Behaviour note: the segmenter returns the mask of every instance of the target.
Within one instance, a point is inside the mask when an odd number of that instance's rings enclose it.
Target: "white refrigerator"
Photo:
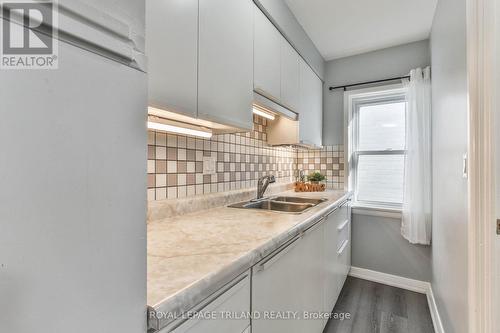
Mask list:
[[[59,0],[57,20],[57,69],[0,69],[0,332],[19,333],[77,333],[146,332],[146,185],[147,137],[146,127],[147,89],[144,50],[144,0]]]

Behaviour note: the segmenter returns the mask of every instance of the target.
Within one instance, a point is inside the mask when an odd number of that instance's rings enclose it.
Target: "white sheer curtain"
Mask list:
[[[430,244],[431,240],[431,91],[430,66],[424,69],[418,68],[410,71],[410,80],[403,80],[403,84],[408,88],[407,99],[408,103],[407,112],[406,148],[407,152],[405,160],[405,179],[401,234],[411,243],[418,244]]]

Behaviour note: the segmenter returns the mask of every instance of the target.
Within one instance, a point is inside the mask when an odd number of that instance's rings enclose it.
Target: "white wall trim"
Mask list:
[[[469,103],[468,114],[469,129],[468,142],[468,207],[468,299],[469,331],[476,333],[487,333],[495,331],[495,315],[498,310],[494,309],[494,300],[495,286],[493,281],[495,266],[494,248],[495,235],[494,231],[495,217],[494,145],[495,137],[493,117],[495,92],[498,88],[494,79],[495,67],[495,12],[496,0],[467,0],[467,74]]]
[[[426,293],[428,304],[432,319],[435,331],[435,333],[443,333],[445,332],[443,326],[438,310],[433,291],[432,286],[429,282],[429,287],[427,293]]]
[[[400,219],[402,218],[402,214],[401,209],[389,209],[372,207],[364,206],[359,206],[353,205],[352,208],[352,214],[361,215],[362,215],[391,218],[396,219]]]
[[[349,274],[350,276],[359,278],[391,286],[408,290],[413,291],[418,293],[427,294],[430,285],[429,282],[422,281],[389,274],[371,270],[357,267],[351,267]]]
[[[430,282],[412,279],[394,275],[357,267],[351,267],[349,274],[350,276],[387,285],[424,294],[426,295],[434,327],[436,333],[444,333],[442,322],[438,310]]]

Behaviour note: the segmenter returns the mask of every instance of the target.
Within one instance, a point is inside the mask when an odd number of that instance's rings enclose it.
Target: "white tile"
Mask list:
[[[182,186],[186,185],[186,174],[178,174],[177,177],[177,184],[178,186]]]
[[[169,199],[173,199],[177,198],[177,187],[168,187],[167,190],[167,198]]]
[[[203,174],[201,173],[197,173],[196,176],[196,184],[203,184]]]
[[[195,185],[191,185],[186,187],[187,191],[186,195],[189,197],[189,196],[193,196],[196,195],[196,190]]]
[[[167,185],[166,182],[167,179],[166,174],[156,174],[156,187],[165,187]]]
[[[156,188],[156,200],[162,200],[166,199],[166,188]]]
[[[204,186],[201,184],[197,185],[196,186],[196,195],[200,195],[203,194]]]
[[[181,186],[179,187],[178,188],[178,198],[183,198],[187,196],[187,190],[186,186]]]
[[[147,173],[155,173],[155,160],[148,160],[147,163]]]
[[[177,171],[177,161],[167,161],[167,173],[176,173]]]
[[[189,161],[191,162],[187,162],[187,172],[190,173],[194,173],[195,171],[195,162]]]
[[[154,201],[155,199],[155,194],[156,190],[153,188],[147,190],[147,200],[150,201]]]

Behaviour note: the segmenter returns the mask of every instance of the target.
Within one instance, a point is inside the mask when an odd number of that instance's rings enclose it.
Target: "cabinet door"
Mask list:
[[[308,65],[300,58],[300,90],[299,129],[299,139],[302,144],[321,146],[322,142],[322,82]]]
[[[339,216],[340,214],[338,209],[326,216],[324,237],[325,273],[325,287],[324,312],[332,312],[338,297],[340,278],[339,278],[341,270],[337,252],[338,248],[337,243],[338,245],[337,237],[338,233],[337,229]]]
[[[174,333],[241,333],[246,331],[250,324],[249,318],[225,318],[220,317],[229,313],[239,315],[249,313],[250,309],[250,272],[244,278],[212,301],[207,305],[198,309],[199,313],[208,314],[215,314],[217,318],[197,319],[191,319],[186,321],[171,332]]]
[[[247,130],[252,129],[253,72],[253,2],[249,0],[199,0],[199,56],[198,89],[198,114],[199,118],[224,124]]]
[[[281,97],[280,62],[281,43],[283,38],[279,32],[275,27],[256,5],[254,6],[255,16],[254,45],[254,90],[269,98],[279,102]]]
[[[198,50],[197,46],[198,40],[198,0],[186,0],[182,1],[166,0],[146,1],[146,16],[148,24],[146,26],[146,52],[148,60],[149,105],[155,107],[194,117],[197,115],[197,62]]]
[[[303,273],[301,277],[302,281],[301,297],[303,304],[302,311],[305,311],[304,315],[309,313],[309,319],[305,318],[301,322],[302,332],[322,332],[326,321],[317,317],[315,319],[314,314],[318,314],[323,312],[324,300],[324,280],[325,276],[324,257],[324,225],[323,220],[307,231],[303,238],[302,251],[301,250],[302,260],[301,259]]]
[[[281,40],[281,103],[297,113],[299,109],[300,93],[299,95],[300,87],[300,66],[299,61],[300,57],[286,39],[282,37]]]
[[[302,313],[304,307],[301,295],[305,292],[303,291],[302,268],[302,238],[297,238],[282,249],[266,258],[252,269],[252,312],[257,312],[262,314],[265,312],[288,311]],[[287,320],[275,320],[264,318],[263,315],[259,318],[252,319],[252,333],[259,333],[281,332],[294,333],[301,333],[305,332],[300,324],[300,321],[290,318]]]

